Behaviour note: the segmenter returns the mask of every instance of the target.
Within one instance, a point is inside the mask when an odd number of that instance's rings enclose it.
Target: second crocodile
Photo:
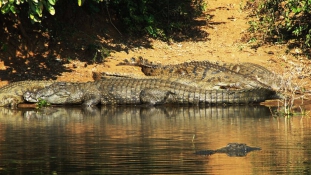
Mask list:
[[[257,147],[252,147],[245,145],[247,144],[241,143],[228,143],[227,146],[219,149],[213,150],[203,150],[197,151],[194,153],[198,155],[202,155],[206,156],[211,155],[217,153],[224,153],[231,157],[243,157],[247,155],[247,153],[251,152],[252,151],[261,150],[261,148]]]
[[[249,86],[262,87],[270,87],[277,90],[281,83],[281,78],[274,73],[270,71],[264,67],[260,65],[252,63],[244,62],[238,64],[230,63],[214,63],[206,60],[204,61],[196,61],[186,62],[178,64],[172,65],[167,65],[155,64],[141,57],[138,59],[133,58],[120,63],[119,65],[139,66],[144,74],[148,76],[153,76],[170,77],[174,76],[183,77],[189,79],[194,79],[211,84],[234,84],[239,86],[242,88]]]

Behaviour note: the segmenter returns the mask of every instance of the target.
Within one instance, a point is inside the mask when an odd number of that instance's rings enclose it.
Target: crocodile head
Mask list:
[[[35,92],[29,92],[24,93],[24,99],[29,102],[37,102],[40,100],[44,100],[48,103],[53,104],[81,104],[87,106],[91,106],[96,105],[100,102],[101,98],[101,94],[99,90],[97,88],[92,82],[86,83],[81,83],[61,82],[57,82]]]
[[[261,148],[257,147],[252,147],[245,145],[247,144],[241,143],[228,143],[227,146],[216,150],[215,152],[220,153],[225,153],[229,156],[232,157],[241,157],[246,156],[249,152],[257,150],[261,150]]]
[[[24,99],[29,102],[37,102],[40,100],[44,100],[49,103],[54,104],[65,104],[69,101],[67,100],[72,96],[72,92],[71,90],[65,88],[71,83],[65,82],[56,82],[58,83],[53,83],[53,84],[45,88],[41,89],[37,91],[26,91],[23,95]]]

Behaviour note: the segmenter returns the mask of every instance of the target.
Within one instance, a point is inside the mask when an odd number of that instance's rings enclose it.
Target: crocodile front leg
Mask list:
[[[94,106],[95,106],[101,102],[101,92],[97,91],[99,90],[93,90],[95,91],[86,92],[83,97],[83,101],[82,105],[87,107]]]

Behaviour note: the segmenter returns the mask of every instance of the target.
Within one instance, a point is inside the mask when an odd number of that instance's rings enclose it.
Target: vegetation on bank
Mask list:
[[[30,22],[44,25],[43,21],[51,18],[60,23],[64,15],[71,16],[82,8],[91,17],[101,12],[105,12],[104,18],[109,19],[111,24],[120,35],[124,34],[137,35],[141,36],[145,35],[166,40],[174,36],[181,36],[192,39],[193,35],[198,35],[194,29],[195,23],[194,18],[203,14],[207,7],[206,1],[200,0],[183,0],[175,1],[165,0],[161,1],[145,0],[55,0],[0,0],[0,7],[2,14],[12,15],[13,13],[14,18],[5,18],[19,24]],[[311,0],[267,0],[263,1],[253,0],[248,0],[247,7],[251,8],[252,12],[251,16],[257,16],[255,20],[249,21],[250,26],[249,31],[257,34],[249,40],[254,41],[261,39],[268,42],[279,43],[290,42],[291,47],[298,47],[306,51],[311,47]],[[28,15],[28,19],[23,17]]]
[[[249,31],[261,35],[253,37],[259,37],[265,41],[275,43],[288,43],[290,48],[298,47],[303,50],[306,54],[310,54],[311,40],[311,0],[266,0],[264,1],[250,0],[248,6],[252,8],[253,16],[257,17],[255,20],[249,21],[250,26]]]
[[[163,0],[159,1],[149,0],[71,0],[9,0],[0,0],[0,7],[2,14],[13,14],[19,16],[28,16],[30,21],[33,23],[40,23],[47,18],[53,18],[57,21],[62,21],[58,16],[53,16],[58,13],[75,13],[79,8],[83,8],[91,16],[102,11],[105,11],[107,16],[111,23],[119,33],[128,33],[132,35],[142,34],[141,35],[147,34],[152,37],[156,38],[165,39],[171,34],[180,32],[186,34],[193,25],[192,23],[194,18],[202,14],[206,8],[206,3],[201,0],[181,0],[177,1]],[[115,25],[114,23],[122,24],[120,25]],[[27,19],[17,18],[23,20]],[[24,23],[28,21],[23,21]]]

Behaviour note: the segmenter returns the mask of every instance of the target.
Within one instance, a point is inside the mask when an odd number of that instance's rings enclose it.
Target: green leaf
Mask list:
[[[55,14],[55,10],[53,6],[49,6],[48,10],[51,15],[54,15]]]
[[[8,13],[10,9],[8,4],[5,4],[1,9],[2,14],[4,14]]]
[[[49,12],[52,16],[53,15],[55,14],[55,9],[54,8],[50,3],[42,1],[42,2],[45,7]]]
[[[54,5],[55,5],[56,1],[57,0],[48,0],[49,4]]]
[[[29,15],[32,22],[32,23],[35,22],[41,22],[40,18],[39,18],[35,15],[31,13]]]
[[[295,13],[300,13],[301,12],[301,8],[297,7],[298,8],[294,8],[291,10]]]
[[[29,5],[30,9],[30,13],[36,12],[36,6],[34,4],[30,2]]]
[[[13,5],[10,6],[10,11],[15,14],[17,12],[15,6]]]
[[[82,6],[85,0],[78,0],[78,6]]]
[[[36,11],[35,11],[38,15],[39,17],[43,17],[42,16],[43,5],[40,1],[36,7]]]
[[[35,17],[34,14],[30,13],[29,16],[32,21]]]

